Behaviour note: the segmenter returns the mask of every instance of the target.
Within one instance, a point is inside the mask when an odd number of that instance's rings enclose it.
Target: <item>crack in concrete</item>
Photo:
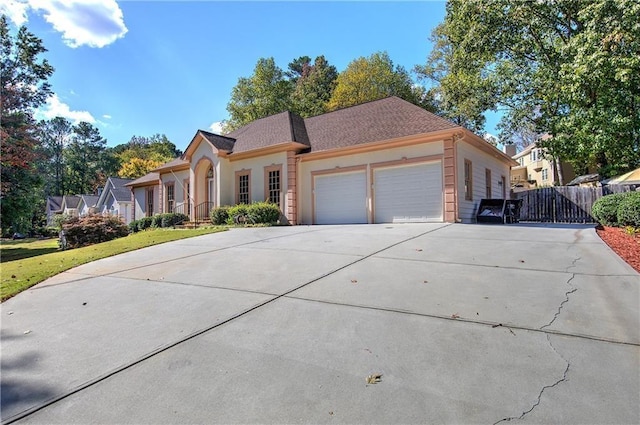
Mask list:
[[[576,288],[571,285],[571,281],[575,278],[575,272],[569,279],[566,283],[570,286],[571,286],[572,289],[566,292],[565,293],[565,298],[561,303],[557,311],[551,321],[547,324],[541,327],[540,330],[541,330],[548,327],[552,325],[559,316],[564,306],[569,300],[569,295],[577,291],[579,289],[577,288]]]

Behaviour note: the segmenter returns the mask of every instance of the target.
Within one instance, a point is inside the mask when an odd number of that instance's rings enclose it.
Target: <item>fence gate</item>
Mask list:
[[[594,202],[601,197],[608,194],[632,191],[636,186],[620,185],[608,185],[610,186],[592,187],[560,186],[536,189],[515,193],[513,198],[523,200],[520,212],[520,221],[548,222],[559,223],[594,223],[598,222],[591,216],[591,210]]]

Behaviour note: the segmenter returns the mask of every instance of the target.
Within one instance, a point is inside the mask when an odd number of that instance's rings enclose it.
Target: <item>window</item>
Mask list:
[[[273,203],[281,207],[281,175],[282,165],[272,165],[274,166],[265,167],[265,199],[269,202]]]
[[[175,212],[174,211],[175,201],[175,185],[174,183],[170,183],[166,185],[166,193],[167,207],[166,212],[171,213]]]
[[[472,176],[472,162],[466,159],[464,161],[464,174],[465,196],[465,200],[473,200]]]
[[[546,169],[542,169],[541,176],[542,174],[542,180],[544,181],[548,180],[548,172],[549,170],[545,168]]]
[[[530,158],[531,162],[534,162],[540,159],[540,157],[538,149],[532,149],[530,153]]]
[[[154,211],[154,188],[152,187],[147,189],[146,194],[146,216],[149,217],[153,215]]]
[[[250,170],[236,171],[236,203],[239,204],[243,203],[245,204],[249,204],[251,198],[250,193]]]
[[[525,165],[524,164],[524,159],[525,158],[521,157],[519,159],[518,157],[518,162],[520,165],[521,166]]]
[[[491,199],[492,197],[492,189],[491,174],[491,170],[489,169],[485,169],[485,175],[486,195],[486,199]]]

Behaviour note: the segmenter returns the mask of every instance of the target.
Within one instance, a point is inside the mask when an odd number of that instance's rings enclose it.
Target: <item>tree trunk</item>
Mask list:
[[[556,157],[554,161],[555,161],[555,165],[557,170],[558,175],[558,179],[559,185],[563,186],[564,185],[564,181],[562,167],[561,161],[559,157]]]

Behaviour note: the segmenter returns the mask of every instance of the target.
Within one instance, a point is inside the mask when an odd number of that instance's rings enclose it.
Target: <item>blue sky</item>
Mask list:
[[[444,19],[445,1],[389,2],[338,2],[195,1],[183,2],[153,1],[70,0],[63,5],[57,0],[5,0],[0,8],[16,24],[24,24],[43,41],[48,51],[45,56],[56,69],[50,81],[55,94],[39,113],[39,117],[65,116],[74,122],[85,120],[95,124],[111,146],[127,142],[133,135],[148,136],[162,132],[181,149],[185,148],[198,129],[211,130],[213,124],[229,117],[226,108],[232,88],[240,77],[249,77],[259,57],[274,57],[277,64],[285,70],[290,61],[302,55],[313,57],[322,55],[341,72],[354,59],[380,51],[387,51],[394,63],[410,70],[417,64],[423,64],[431,49],[429,38],[431,30]],[[492,132],[495,119],[488,119],[487,130]]]

